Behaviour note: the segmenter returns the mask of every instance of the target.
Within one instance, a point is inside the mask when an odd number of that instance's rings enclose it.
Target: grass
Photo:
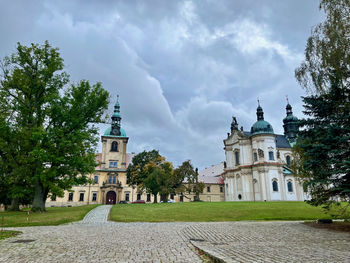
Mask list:
[[[110,220],[121,222],[202,222],[225,221],[258,220],[305,220],[328,219],[331,217],[324,213],[322,209],[318,207],[313,207],[303,202],[191,202],[189,203],[171,203],[149,204],[123,204],[113,206],[110,215]]]
[[[0,240],[11,237],[13,237],[21,233],[22,232],[16,231],[4,230],[6,231],[0,231]]]
[[[27,211],[13,212],[0,212],[0,227],[2,224],[2,217],[4,217],[4,227],[12,227],[35,226],[41,226],[58,225],[76,221],[82,220],[87,213],[98,205],[83,205],[85,206],[67,207],[51,207],[47,208],[47,212],[38,212],[32,213],[30,211],[28,223],[27,220]]]

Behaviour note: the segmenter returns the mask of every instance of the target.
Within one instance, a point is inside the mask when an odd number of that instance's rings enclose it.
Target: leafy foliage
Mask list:
[[[45,201],[49,193],[60,196],[63,194],[63,190],[68,189],[77,184],[87,183],[87,178],[83,175],[94,171],[96,165],[95,158],[95,148],[97,144],[97,128],[94,124],[102,121],[103,114],[108,105],[108,92],[103,89],[100,82],[92,86],[85,80],[67,87],[69,76],[63,71],[64,65],[57,48],[52,48],[46,40],[44,45],[31,44],[28,48],[18,43],[16,53],[3,59],[1,66],[3,74],[1,79],[0,94],[0,106],[2,110],[0,121],[0,146],[8,145],[2,148],[0,165],[4,174],[16,189],[11,188],[8,192],[11,198],[16,198],[15,193],[22,194],[29,188],[34,193],[33,210],[45,210]]]
[[[186,181],[186,184],[184,185],[185,191],[189,194],[194,193],[195,195],[195,200],[200,200],[199,195],[199,194],[203,192],[205,185],[204,183],[199,181],[198,178],[198,169],[194,170],[194,169],[189,159],[188,161],[183,162],[182,165],[175,169],[174,173],[179,175],[177,176],[179,177]]]
[[[157,203],[157,195],[160,194],[162,202],[167,202],[169,194],[178,192],[182,192],[183,187],[182,183],[184,179],[185,174],[183,174],[181,169],[173,169],[173,165],[169,162],[166,161],[164,157],[160,155],[158,151],[154,150],[148,152],[146,151],[140,153],[134,156],[132,162],[127,169],[127,183],[137,187],[140,192],[145,191],[154,195],[154,202]]]
[[[307,43],[305,54],[305,60],[296,71],[296,77],[301,85],[313,94],[303,98],[305,110],[304,112],[309,118],[302,120],[300,125],[303,129],[299,132],[299,137],[295,152],[294,170],[302,179],[309,190],[312,198],[310,203],[314,205],[320,205],[324,204],[329,208],[331,204],[339,198],[349,201],[350,197],[350,85],[349,81],[350,73],[350,0],[322,0],[319,7],[324,10],[326,15],[326,20],[315,27]]]

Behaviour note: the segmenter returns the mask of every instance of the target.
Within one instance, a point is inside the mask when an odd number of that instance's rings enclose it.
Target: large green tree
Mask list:
[[[3,164],[3,169],[8,172],[11,179],[18,175],[21,181],[26,183],[26,187],[33,189],[34,194],[32,210],[45,211],[45,202],[50,192],[55,195],[62,196],[64,190],[78,184],[86,183],[88,180],[85,174],[93,172],[96,166],[95,157],[98,129],[94,124],[102,121],[104,113],[108,106],[108,92],[102,88],[100,83],[91,86],[88,81],[81,81],[76,84],[69,85],[69,76],[63,71],[64,65],[57,48],[52,48],[46,41],[43,45],[32,44],[27,47],[18,43],[16,52],[9,57],[5,57],[2,61],[2,73],[0,85],[0,104],[5,121],[0,123],[0,132],[9,129],[9,133],[17,135],[18,141],[16,146],[10,138],[1,137],[0,144],[6,144],[10,145],[4,154],[13,154],[13,164],[7,162],[8,168]],[[20,163],[22,171],[16,171]]]
[[[296,71],[296,77],[300,84],[309,92],[309,96],[303,98],[305,109],[304,113],[309,117],[300,122],[301,130],[295,152],[297,157],[294,169],[304,181],[305,185],[309,190],[312,198],[310,202],[315,205],[330,204],[339,198],[350,201],[350,68],[350,0],[321,0],[320,9],[324,11],[326,16],[326,20],[316,26],[308,40],[305,52],[305,59]]]
[[[183,161],[182,165],[175,169],[174,172],[177,176],[177,177],[183,179],[181,180],[185,182],[183,189],[189,194],[193,193],[195,196],[195,201],[199,201],[200,199],[199,195],[203,192],[205,185],[204,183],[199,181],[198,174],[198,169],[194,169],[192,164],[191,164],[190,160],[188,160],[184,162]]]

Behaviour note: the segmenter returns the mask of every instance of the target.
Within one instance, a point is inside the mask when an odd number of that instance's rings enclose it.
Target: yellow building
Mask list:
[[[118,101],[114,107],[114,112],[111,118],[112,122],[111,127],[109,127],[101,137],[102,147],[102,153],[97,155],[97,160],[100,164],[96,169],[94,174],[88,175],[90,179],[94,180],[94,184],[75,186],[70,190],[65,192],[64,197],[50,197],[47,201],[47,206],[72,206],[88,204],[115,204],[121,201],[132,202],[138,200],[143,200],[147,202],[153,202],[153,195],[146,193],[139,193],[136,188],[128,185],[126,175],[126,170],[132,159],[135,153],[127,153],[127,144],[129,139],[121,125],[120,105]],[[219,175],[223,172],[223,162],[220,165],[222,171],[219,173],[220,168],[213,174],[209,174],[214,171],[213,169],[205,170],[199,174],[200,180],[206,184],[203,194],[200,195],[200,199],[204,201],[224,201],[224,184]],[[183,195],[170,195],[169,197],[176,202],[182,202],[193,201],[194,195],[188,195],[184,193]],[[156,200],[160,200],[159,195]]]

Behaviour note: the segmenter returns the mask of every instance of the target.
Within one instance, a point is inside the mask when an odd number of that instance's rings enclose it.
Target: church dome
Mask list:
[[[256,122],[255,122],[251,128],[251,135],[258,134],[264,134],[268,133],[270,134],[274,134],[273,128],[272,128],[271,124],[264,120],[260,120]]]
[[[272,128],[271,124],[264,120],[264,113],[262,108],[259,103],[257,110],[257,122],[255,122],[251,128],[251,135],[260,134],[274,134],[273,128]]]
[[[108,136],[119,137],[127,137],[125,130],[122,128],[120,128],[120,132],[121,134],[119,136],[111,135],[111,127],[110,127],[108,128],[107,128],[104,134],[104,136]]]

